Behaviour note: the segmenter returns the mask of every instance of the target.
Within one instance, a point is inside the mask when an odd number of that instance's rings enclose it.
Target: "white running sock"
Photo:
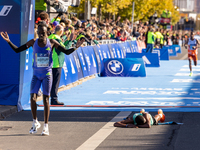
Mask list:
[[[48,124],[45,123],[44,126],[44,128],[48,128]]]
[[[33,119],[33,122],[36,123],[39,121],[37,119]]]

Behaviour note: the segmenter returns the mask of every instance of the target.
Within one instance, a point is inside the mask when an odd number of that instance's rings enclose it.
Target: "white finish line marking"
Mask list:
[[[185,67],[189,68],[189,65],[185,65],[181,67]],[[200,66],[196,66],[192,65],[192,67],[195,67],[200,68]]]
[[[193,100],[200,100],[200,98],[194,97],[179,97],[165,98],[161,98],[163,97],[157,98],[153,98],[149,97],[147,98],[124,98],[122,99],[127,99],[140,100],[152,99],[153,100],[180,100],[184,99]]]
[[[189,76],[189,73],[178,73],[176,74],[174,75],[176,76]],[[200,73],[195,73],[197,74],[193,74],[193,76],[200,76]]]
[[[127,111],[125,112],[121,112],[116,115],[112,120],[105,125],[98,131],[86,141],[79,147],[75,150],[93,150],[99,146],[112,132],[117,128],[113,126],[113,123],[116,122],[120,121],[124,118],[131,114],[132,113]]]
[[[178,71],[190,71],[189,68],[187,69],[181,69]],[[194,71],[200,71],[200,69],[191,69]]]

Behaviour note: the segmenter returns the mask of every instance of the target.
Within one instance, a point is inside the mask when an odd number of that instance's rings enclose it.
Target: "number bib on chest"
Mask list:
[[[37,67],[48,67],[49,65],[49,54],[37,53]]]

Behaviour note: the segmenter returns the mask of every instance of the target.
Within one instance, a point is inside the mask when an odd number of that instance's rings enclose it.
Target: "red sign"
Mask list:
[[[171,21],[171,19],[169,18],[160,18],[160,23],[165,24],[169,24]]]

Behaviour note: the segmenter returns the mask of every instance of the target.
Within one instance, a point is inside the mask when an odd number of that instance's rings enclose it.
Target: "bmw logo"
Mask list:
[[[118,74],[122,73],[124,68],[123,67],[122,63],[116,60],[112,60],[108,63],[107,67],[110,72],[114,74]]]

